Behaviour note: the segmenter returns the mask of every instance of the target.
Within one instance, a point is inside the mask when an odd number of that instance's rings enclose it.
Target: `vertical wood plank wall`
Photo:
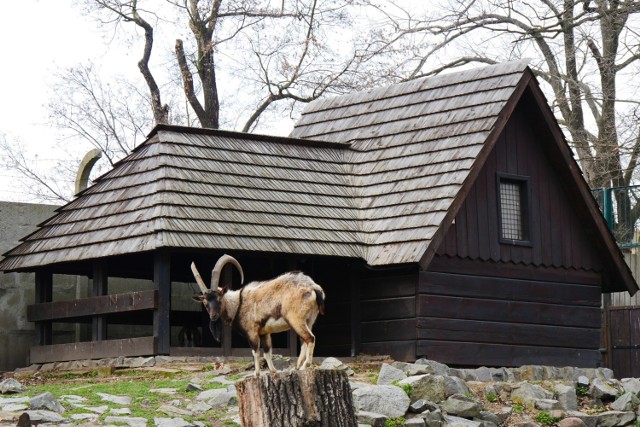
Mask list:
[[[601,263],[596,249],[585,229],[581,211],[572,203],[564,189],[565,184],[558,175],[542,143],[546,136],[538,134],[530,124],[526,108],[519,107],[514,113],[456,217],[428,270],[420,273],[417,310],[417,354],[454,365],[514,366],[533,363],[555,365],[598,366],[602,359],[599,351],[600,331]],[[500,241],[499,230],[496,173],[528,176],[530,199],[530,242],[523,244],[507,244]]]
[[[362,275],[360,281],[361,310],[360,335],[362,353],[373,355],[380,354],[389,355],[398,360],[415,360],[416,350],[416,303],[417,267],[407,269],[397,270],[377,270],[365,271]]]

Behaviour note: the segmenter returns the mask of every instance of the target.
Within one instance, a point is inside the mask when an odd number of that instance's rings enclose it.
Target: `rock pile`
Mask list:
[[[350,376],[359,425],[380,427],[409,426],[438,427],[551,426],[570,427],[625,426],[640,425],[640,379],[633,378],[616,380],[612,371],[602,368],[592,369],[527,366],[516,368],[497,368],[455,369],[434,361],[423,359],[410,363],[388,361],[372,372],[363,373],[355,362],[349,366],[334,358],[326,358],[318,369],[345,369]],[[212,425],[206,421],[215,414],[227,426],[239,423],[235,382],[240,376],[229,377],[229,368],[222,367],[206,377],[195,375],[188,385],[189,399],[172,388],[149,389],[149,395],[170,396],[154,407],[155,415],[152,419],[133,416],[130,407],[133,400],[141,396],[121,396],[98,392],[101,403],[89,405],[83,397],[71,394],[55,396],[48,392],[31,396],[28,388],[12,377],[0,382],[0,425],[83,426],[127,425],[132,426],[182,427]],[[16,377],[24,378],[41,370],[62,368],[39,366],[16,372]],[[282,358],[278,361],[279,369],[288,366],[290,360]],[[152,366],[159,361],[150,357],[142,365]],[[141,360],[124,362],[139,365]],[[164,358],[162,363],[171,363],[172,359]],[[82,414],[72,410],[83,408]]]

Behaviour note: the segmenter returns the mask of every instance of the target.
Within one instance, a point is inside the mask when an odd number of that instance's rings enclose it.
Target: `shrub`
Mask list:
[[[550,426],[555,424],[561,419],[552,416],[547,412],[540,412],[535,418],[536,421],[542,425],[546,426]]]
[[[405,426],[405,418],[403,417],[397,417],[395,418],[391,418],[386,420],[384,424],[384,427],[401,427]]]

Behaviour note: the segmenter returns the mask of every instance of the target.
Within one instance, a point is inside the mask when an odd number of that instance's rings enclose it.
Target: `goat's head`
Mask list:
[[[197,283],[202,293],[192,296],[193,299],[202,303],[210,318],[210,329],[215,339],[220,342],[222,328],[220,319],[222,311],[222,299],[224,295],[228,290],[227,286],[219,287],[219,281],[222,270],[226,264],[232,264],[239,270],[241,277],[241,284],[244,280],[242,267],[236,259],[230,256],[225,254],[217,262],[212,271],[210,288],[205,285],[194,263],[191,264],[191,268]]]

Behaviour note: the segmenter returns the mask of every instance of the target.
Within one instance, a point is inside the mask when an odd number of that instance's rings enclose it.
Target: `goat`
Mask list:
[[[220,342],[221,334],[221,319],[247,336],[254,357],[255,375],[260,375],[259,359],[261,347],[271,374],[276,372],[272,359],[272,347],[271,334],[286,331],[292,329],[299,337],[302,343],[300,355],[296,364],[296,369],[303,369],[311,365],[315,344],[315,337],[311,329],[319,314],[324,314],[325,293],[322,288],[308,276],[300,272],[290,272],[268,281],[252,282],[237,290],[230,290],[226,287],[218,287],[220,273],[226,264],[233,264],[238,270],[243,284],[244,278],[242,267],[236,259],[228,255],[223,255],[213,267],[210,288],[206,287],[194,263],[190,267],[203,294],[193,296],[194,300],[202,302],[210,318],[210,328],[215,339]]]

